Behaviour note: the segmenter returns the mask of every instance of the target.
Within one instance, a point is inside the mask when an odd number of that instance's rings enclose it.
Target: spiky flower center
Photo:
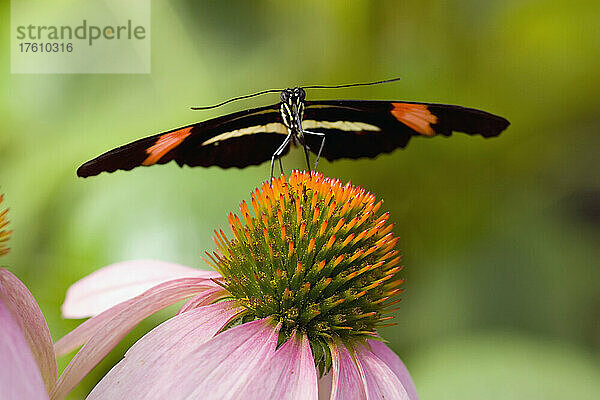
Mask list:
[[[7,254],[9,250],[6,246],[6,242],[8,241],[11,234],[11,231],[4,229],[8,226],[9,222],[7,219],[8,208],[7,210],[0,211],[0,256]],[[0,204],[2,203],[4,195],[0,194]]]
[[[389,306],[396,302],[392,298],[401,292],[400,286],[404,281],[397,276],[401,269],[399,251],[395,249],[398,239],[392,235],[392,224],[387,224],[389,213],[378,213],[383,201],[376,202],[375,196],[361,188],[324,177],[320,174],[293,171],[287,183],[284,176],[265,184],[251,195],[252,215],[246,202],[241,203],[241,220],[237,215],[229,214],[229,223],[235,239],[229,240],[221,231],[216,233],[216,242],[219,250],[210,255],[213,265],[224,277],[223,285],[236,300],[247,309],[244,320],[272,317],[282,323],[279,340],[283,342],[295,331],[302,331],[308,335],[316,362],[322,372],[331,366],[331,356],[328,344],[335,339],[349,342],[375,336],[377,328],[388,323]]]

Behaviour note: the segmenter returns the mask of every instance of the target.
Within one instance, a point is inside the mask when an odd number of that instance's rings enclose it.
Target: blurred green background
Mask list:
[[[10,75],[9,57],[2,57],[0,81],[0,184],[14,229],[11,252],[3,261],[28,285],[42,307],[55,340],[80,323],[61,319],[59,309],[69,284],[104,265],[128,259],[153,258],[206,268],[200,254],[212,248],[211,229],[226,226],[226,217],[268,174],[268,164],[241,170],[179,168],[172,164],[78,180],[74,171],[83,162],[111,148],[144,136],[240,109],[278,101],[275,94],[205,112],[190,111],[188,106],[209,104],[258,90],[309,84],[336,84],[402,77],[399,83],[363,88],[310,91],[310,99],[356,98],[442,102],[482,108],[508,118],[513,124],[501,137],[489,140],[458,134],[450,138],[414,139],[408,148],[372,160],[321,162],[319,167],[326,175],[354,182],[381,196],[392,214],[405,256],[406,291],[394,326],[382,332],[410,368],[422,399],[600,399],[600,245],[600,133],[600,3],[596,1],[478,1],[212,1],[152,1],[152,74],[144,75]],[[171,313],[167,310],[142,324],[70,396],[81,399],[137,338]],[[8,2],[1,2],[2,53],[8,55],[10,15]],[[284,159],[285,169],[305,167],[300,151]],[[52,2],[49,7],[67,7],[69,2]],[[63,369],[68,357],[59,360]]]

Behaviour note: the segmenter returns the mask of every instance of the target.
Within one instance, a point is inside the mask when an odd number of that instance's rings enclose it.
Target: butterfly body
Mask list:
[[[276,104],[237,112],[179,128],[141,139],[109,151],[82,165],[77,172],[78,176],[85,177],[118,170],[130,170],[138,166],[147,166],[174,161],[181,166],[218,166],[223,168],[236,167],[241,168],[271,160],[271,173],[274,161],[287,153],[291,145],[303,146],[305,152],[310,151],[331,161],[342,158],[374,157],[406,146],[413,136],[431,137],[437,135],[449,136],[455,131],[486,137],[495,137],[510,125],[506,119],[480,110],[452,105],[413,102],[349,100],[308,101],[303,87],[281,90],[281,101]]]

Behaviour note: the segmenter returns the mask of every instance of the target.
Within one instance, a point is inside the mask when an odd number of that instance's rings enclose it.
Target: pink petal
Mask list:
[[[156,390],[148,386],[156,378],[154,374],[161,375],[160,379],[176,380],[178,376],[186,376],[186,372],[177,370],[169,371],[169,360],[173,357],[178,357],[177,353],[188,354],[193,353],[201,346],[210,339],[230,321],[243,310],[232,301],[227,301],[194,309],[178,315],[162,324],[143,337],[132,347],[127,352],[124,359],[117,364],[100,382],[88,396],[88,400],[93,399],[146,398]]]
[[[318,386],[318,396],[319,400],[329,400],[331,396],[332,384],[332,379],[333,373],[330,371],[329,373],[323,376],[319,379]]]
[[[163,283],[150,289],[134,299],[118,305],[87,321],[56,344],[57,348],[72,348],[74,344],[87,342],[73,358],[60,377],[51,395],[53,399],[62,398],[73,389],[80,380],[103,358],[107,355],[126,334],[142,320],[161,309],[206,289],[206,280],[202,278],[183,278]],[[95,320],[95,326],[85,325]]]
[[[293,334],[288,341],[279,348],[269,362],[262,376],[260,385],[252,385],[250,391],[243,396],[247,398],[293,400],[318,400],[317,372],[308,338],[305,334]]]
[[[83,318],[96,315],[109,308],[138,295],[154,286],[170,280],[187,277],[202,277],[208,279],[221,277],[219,273],[212,271],[205,271],[176,264],[153,260],[134,260],[113,264],[100,269],[83,278],[74,284],[68,289],[62,311],[64,318]],[[213,282],[209,283],[214,286]]]
[[[350,399],[357,400],[372,400],[367,397],[366,389],[367,385],[366,379],[363,372],[355,362],[348,350],[342,343],[334,343],[331,345],[332,355],[332,375],[331,400],[346,400]]]
[[[57,372],[56,367],[56,361],[51,336],[45,319],[36,301],[30,292],[20,280],[6,269],[0,268],[0,299],[3,299],[23,331],[24,336],[36,362],[47,390],[51,390],[56,381]]]
[[[208,289],[201,294],[193,297],[188,300],[182,307],[179,311],[178,314],[184,313],[207,304],[211,304],[228,296],[230,296],[229,292],[228,292],[218,285],[217,287]]]
[[[3,399],[22,399],[26,400],[30,399],[35,400],[48,398],[47,392],[39,369],[19,323],[14,318],[9,308],[0,296],[0,394]]]
[[[408,395],[402,384],[396,375],[385,363],[369,350],[360,344],[355,347],[355,356],[357,364],[364,374],[367,384],[368,400],[410,400]]]
[[[368,340],[368,343],[373,353],[380,359],[387,364],[396,375],[402,384],[409,396],[410,400],[418,400],[418,397],[414,383],[407,368],[401,360],[390,348],[380,341],[374,340]]]
[[[268,320],[258,320],[237,326],[217,335],[206,343],[202,344],[188,338],[182,346],[178,344],[171,348],[153,349],[160,352],[161,363],[144,363],[144,380],[135,382],[120,380],[119,375],[111,375],[110,381],[101,386],[101,390],[109,390],[114,384],[122,384],[123,390],[114,396],[106,396],[104,391],[97,393],[95,389],[91,398],[130,398],[150,400],[157,399],[177,400],[182,399],[222,400],[233,399],[257,399],[247,394],[253,385],[264,385],[263,372],[270,358],[274,356],[279,326]],[[194,311],[179,315],[186,316]]]
[[[173,281],[176,286],[179,281],[185,286],[188,282],[191,286],[183,291],[182,297],[164,306],[157,304],[158,308],[148,314],[149,315],[171,304],[197,293],[200,293],[200,299],[207,299],[203,296],[213,295],[215,293],[220,294],[224,291],[220,286],[212,287],[213,281],[208,282],[203,278],[182,278],[182,279],[170,281],[157,286],[132,299],[130,299],[115,306],[86,321],[55,343],[54,349],[57,356],[61,356],[70,352],[83,345],[104,325],[114,317],[125,310],[130,308],[135,304],[142,299],[148,299],[144,301],[154,301],[152,299],[164,292],[165,287],[170,287]],[[140,321],[145,318],[143,316]],[[209,290],[212,291],[204,293]]]

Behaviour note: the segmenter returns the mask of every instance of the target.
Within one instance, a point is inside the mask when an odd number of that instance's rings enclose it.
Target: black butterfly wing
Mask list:
[[[506,119],[480,110],[452,105],[411,102],[371,101],[353,100],[335,100],[333,101],[306,101],[302,126],[305,130],[324,133],[326,138],[322,154],[327,159],[374,157],[381,153],[390,152],[399,147],[404,148],[413,136],[422,136],[429,137],[437,135],[449,136],[455,131],[473,135],[478,134],[484,137],[495,137],[510,125]],[[306,143],[312,152],[317,152],[321,144],[321,138],[315,135],[305,135]]]
[[[112,172],[118,170],[130,170],[136,167],[167,163],[174,160],[180,165],[197,166],[243,167],[259,164],[269,159],[284,140],[287,130],[281,119],[278,104],[237,112],[141,139],[109,151],[82,165],[77,171],[78,176],[85,177],[96,175],[102,172]]]

